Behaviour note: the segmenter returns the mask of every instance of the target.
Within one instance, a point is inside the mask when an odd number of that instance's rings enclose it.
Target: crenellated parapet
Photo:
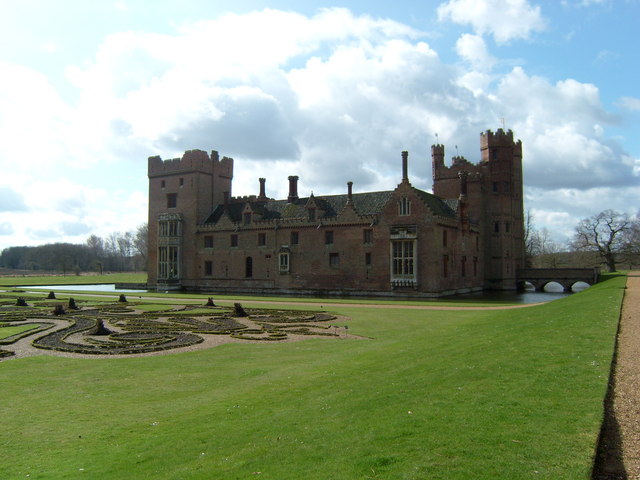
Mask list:
[[[148,158],[148,175],[150,178],[155,177],[185,173],[190,172],[199,172],[211,174],[215,173],[219,176],[232,178],[233,174],[233,159],[228,157],[223,157],[220,159],[217,151],[213,150],[210,155],[204,151],[195,149],[186,151],[181,158],[177,158],[164,160],[159,156],[152,156]]]
[[[499,148],[501,147],[513,149],[513,155],[521,157],[522,155],[522,146],[521,139],[514,143],[513,131],[509,129],[505,132],[501,127],[495,133],[490,130],[481,133],[480,140],[480,144],[481,152],[494,148]]]

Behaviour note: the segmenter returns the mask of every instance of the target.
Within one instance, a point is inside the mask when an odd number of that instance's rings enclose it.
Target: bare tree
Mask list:
[[[536,234],[537,232],[534,226],[534,217],[531,210],[527,209],[525,213],[525,227],[524,232],[525,254],[525,261],[527,268],[531,268],[533,264],[533,258],[535,257],[537,248],[536,241]]]
[[[563,246],[554,240],[550,231],[545,227],[539,231],[536,231],[534,235],[535,239],[534,242],[537,249],[536,256],[538,257],[542,267],[547,268],[559,268],[560,254]]]
[[[640,264],[640,214],[639,212],[633,220],[632,218],[631,227],[623,234],[623,248],[621,257],[621,261],[628,263],[630,269]]]
[[[134,242],[134,235],[130,232],[126,232],[122,233],[119,233],[117,239],[118,255],[119,253],[120,260],[125,270],[129,270],[131,267],[131,260],[133,256]]]
[[[136,251],[142,258],[146,265],[147,252],[148,232],[148,223],[143,224],[139,225],[136,231],[134,241],[134,247]]]
[[[606,264],[609,271],[614,273],[616,270],[617,256],[622,253],[626,245],[625,237],[633,227],[634,223],[633,219],[626,213],[622,213],[612,210],[606,210],[591,217],[581,220],[577,226],[572,245],[575,250],[584,251],[595,251]]]

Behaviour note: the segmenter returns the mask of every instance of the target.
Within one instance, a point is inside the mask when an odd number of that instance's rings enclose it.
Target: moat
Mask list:
[[[588,287],[586,286],[578,286],[575,292],[563,292],[559,285],[550,285],[549,291],[541,292],[531,291],[527,290],[523,292],[507,291],[486,291],[477,293],[458,295],[451,297],[445,297],[438,299],[425,300],[425,302],[451,301],[453,299],[481,301],[512,302],[525,304],[545,302],[556,300],[570,295]],[[61,290],[83,292],[92,291],[103,292],[126,293],[144,293],[148,290],[116,289],[114,284],[94,284],[92,285],[59,285],[37,286],[22,286],[18,288],[25,289],[56,291]],[[172,292],[172,294],[179,295],[179,292]],[[371,300],[371,296],[366,299]],[[397,300],[401,302],[402,298]]]

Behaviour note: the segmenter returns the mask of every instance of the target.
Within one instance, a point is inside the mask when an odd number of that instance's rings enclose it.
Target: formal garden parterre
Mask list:
[[[11,347],[19,341],[29,340],[31,348],[82,355],[137,355],[185,348],[201,344],[210,336],[223,336],[230,340],[269,342],[298,339],[311,336],[339,338],[342,331],[340,327],[328,324],[337,317],[324,313],[308,311],[245,309],[238,302],[232,307],[217,307],[210,298],[206,305],[174,305],[137,302],[128,302],[123,295],[117,302],[101,302],[95,300],[80,302],[70,297],[67,304],[57,299],[53,291],[47,295],[27,299],[10,294],[0,296],[0,347],[0,358],[12,357],[17,351]],[[8,335],[2,335],[3,328],[8,330],[18,326],[24,327]]]

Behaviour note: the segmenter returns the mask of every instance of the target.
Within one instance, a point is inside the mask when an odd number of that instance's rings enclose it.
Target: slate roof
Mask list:
[[[317,208],[325,212],[320,218],[334,218],[343,210],[347,203],[348,196],[346,194],[317,197],[303,197],[292,203],[287,200],[270,200],[264,201],[236,199],[232,199],[227,206],[227,212],[232,222],[241,222],[245,205],[249,203],[253,211],[261,216],[263,220],[307,218],[308,212],[306,207],[311,198],[315,201]],[[354,193],[352,197],[354,209],[360,216],[369,216],[379,214],[393,195],[394,191]],[[444,200],[432,194],[413,188],[414,192],[419,196],[436,216],[447,217],[456,217],[457,201]],[[225,206],[219,203],[203,224],[214,224],[218,222],[225,212]]]

